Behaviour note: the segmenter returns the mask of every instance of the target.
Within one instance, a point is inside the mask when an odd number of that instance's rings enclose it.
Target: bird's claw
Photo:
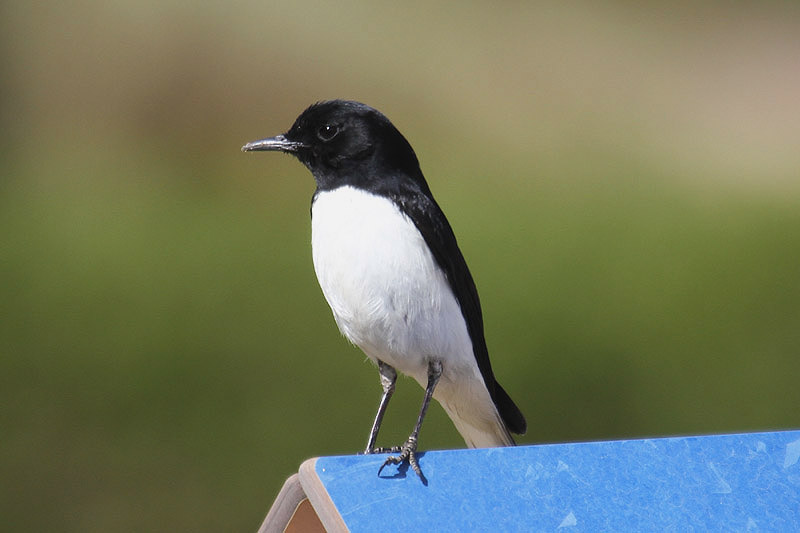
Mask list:
[[[400,455],[388,457],[379,469],[378,474],[379,476],[384,468],[385,467],[390,464],[401,464],[407,461],[412,468],[424,482],[425,478],[420,468],[416,457],[417,443],[417,439],[413,434],[404,444],[398,447],[392,447],[383,453],[400,453]]]
[[[381,454],[390,453],[397,453],[402,451],[402,446],[394,446],[392,447],[378,447],[370,449],[366,449],[366,450],[360,453],[363,455]]]

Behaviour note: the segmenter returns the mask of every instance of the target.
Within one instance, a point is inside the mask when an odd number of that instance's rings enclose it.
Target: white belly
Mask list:
[[[458,304],[442,272],[438,267],[423,238],[412,222],[389,200],[352,187],[343,187],[319,193],[312,207],[312,242],[314,267],[321,287],[341,332],[374,360],[379,359],[424,383],[429,359],[441,359],[446,376],[453,373],[473,375],[477,369],[472,352],[472,345]]]
[[[422,236],[411,221],[390,200],[350,187],[341,187],[335,190],[318,193],[312,208],[312,242],[314,267],[323,293],[331,308],[340,331],[374,361],[381,360],[426,386],[428,362],[432,359],[442,361],[443,373],[434,393],[470,447],[509,445],[513,442],[501,420],[478,369],[469,335],[459,306],[442,271],[438,267]]]

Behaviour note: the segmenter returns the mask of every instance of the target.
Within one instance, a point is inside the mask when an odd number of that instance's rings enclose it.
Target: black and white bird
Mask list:
[[[381,112],[355,101],[334,100],[317,103],[305,110],[285,134],[248,143],[242,151],[278,151],[292,154],[312,172],[317,187],[312,199],[312,258],[317,278],[340,331],[378,366],[383,393],[364,453],[400,453],[387,459],[382,467],[407,461],[422,478],[416,455],[418,436],[431,397],[438,399],[469,447],[491,447],[515,445],[511,433],[525,433],[526,419],[494,377],[487,350],[478,293],[448,220],[434,199],[410,144]],[[404,444],[389,448],[376,447],[377,433],[394,388],[398,371],[411,376],[426,389],[416,426]]]

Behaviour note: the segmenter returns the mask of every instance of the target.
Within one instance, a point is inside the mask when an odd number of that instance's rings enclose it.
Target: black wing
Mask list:
[[[419,182],[397,189],[398,183],[394,181],[392,190],[385,192],[406,216],[410,218],[422,235],[439,266],[444,272],[451,288],[460,306],[472,342],[474,355],[485,383],[496,406],[509,431],[519,434],[524,434],[527,426],[524,416],[508,395],[496,381],[492,370],[485,339],[481,307],[477,290],[465,260],[459,248],[452,228],[424,182],[422,187]]]

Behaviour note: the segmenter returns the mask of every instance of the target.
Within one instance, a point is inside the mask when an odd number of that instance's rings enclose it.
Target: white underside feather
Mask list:
[[[442,361],[443,373],[434,394],[470,447],[487,447],[509,445],[512,441],[486,388],[473,354],[471,341],[459,306],[443,273],[436,263],[421,234],[410,220],[390,200],[353,187],[346,186],[318,193],[312,208],[312,243],[314,267],[322,290],[341,332],[373,361],[381,360],[426,386],[428,361]]]

